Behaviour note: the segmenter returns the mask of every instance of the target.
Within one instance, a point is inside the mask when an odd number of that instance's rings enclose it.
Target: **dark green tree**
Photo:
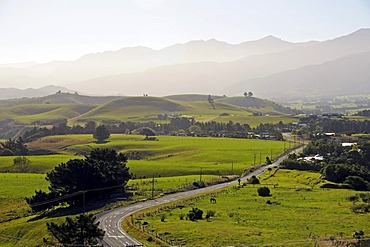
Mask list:
[[[74,219],[69,217],[67,217],[65,222],[59,225],[52,222],[46,224],[48,230],[57,240],[60,243],[64,246],[89,246],[98,244],[98,239],[103,239],[105,232],[98,227],[99,223],[94,223],[95,219],[94,215],[87,215],[81,214]]]
[[[108,139],[109,139],[110,135],[110,133],[106,126],[104,125],[100,125],[98,126],[97,126],[93,135],[93,138],[97,139],[98,142],[103,142]]]
[[[86,200],[93,199],[100,195],[108,194],[119,189],[123,189],[127,182],[131,177],[129,169],[126,165],[127,161],[127,156],[121,153],[118,154],[115,150],[107,149],[93,149],[90,154],[83,159],[73,159],[59,165],[46,175],[46,179],[50,184],[49,189],[50,193],[46,193],[41,191],[36,193],[36,195],[30,198],[26,198],[27,203],[31,206],[34,211],[42,210],[46,208],[50,208],[54,205],[38,207],[37,205],[43,201],[59,197],[76,192],[85,191],[95,189],[110,188],[112,189],[107,189],[94,191],[93,195],[86,193]],[[75,204],[81,201],[81,195],[64,200],[71,204]]]
[[[363,178],[356,176],[349,176],[345,179],[344,183],[349,184],[351,188],[353,188],[355,190],[365,191],[370,190],[370,183],[363,179]]]
[[[270,191],[268,187],[259,187],[257,191],[259,196],[265,197],[270,196]]]

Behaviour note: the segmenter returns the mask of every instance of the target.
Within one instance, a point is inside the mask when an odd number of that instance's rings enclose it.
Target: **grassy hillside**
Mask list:
[[[84,123],[91,120],[99,122],[103,120],[108,121],[155,121],[159,122],[164,121],[158,119],[157,114],[180,114],[186,116],[190,116],[200,121],[237,121],[241,123],[253,123],[268,122],[269,116],[282,116],[284,121],[290,122],[294,121],[293,117],[288,119],[285,112],[289,112],[288,108],[281,107],[273,102],[256,98],[212,96],[215,108],[208,103],[208,95],[174,95],[161,98],[157,97],[94,97],[65,93],[58,93],[48,96],[36,98],[28,98],[0,101],[0,119],[12,119],[20,124],[49,123],[59,119],[67,119],[70,125],[77,123]],[[265,115],[265,119],[258,119],[253,116],[253,112],[259,112]]]
[[[332,236],[338,239],[342,237],[351,239],[354,231],[370,229],[370,222],[366,215],[353,213],[351,209],[353,203],[347,198],[359,192],[347,190],[332,190],[320,188],[320,174],[316,173],[286,170],[278,170],[276,174],[268,179],[269,171],[260,177],[261,185],[247,185],[241,188],[231,187],[221,193],[204,197],[199,200],[192,200],[182,203],[185,207],[171,210],[165,210],[157,214],[135,216],[148,223],[147,230],[152,231],[169,241],[173,241],[172,245],[179,245],[182,241],[191,246],[313,246],[311,235],[319,242],[323,242]],[[213,210],[216,214],[208,221],[204,219],[193,222],[185,219],[186,214],[195,206],[203,211],[203,219],[208,210]],[[272,196],[268,197],[259,197],[256,189],[261,186],[269,186]],[[210,196],[216,196],[217,203],[210,203]],[[179,219],[181,214],[185,215],[183,220]],[[165,222],[160,220],[165,214]],[[275,189],[273,184],[279,184]],[[268,200],[273,203],[267,205]],[[147,246],[153,246],[149,242]]]

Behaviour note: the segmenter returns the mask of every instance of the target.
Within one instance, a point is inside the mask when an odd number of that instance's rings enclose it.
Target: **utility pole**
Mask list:
[[[256,154],[254,154],[254,166],[256,163]]]
[[[84,214],[86,210],[85,205],[85,201],[86,201],[85,199],[85,195],[86,191],[82,191],[83,199],[83,212]]]
[[[262,154],[260,152],[259,159],[259,164],[262,164],[261,160],[262,162],[261,157]]]
[[[200,183],[202,180],[202,166],[200,169]]]
[[[233,173],[233,161],[232,163],[231,176]]]
[[[152,178],[152,196],[151,196],[153,200],[154,196],[154,175]]]

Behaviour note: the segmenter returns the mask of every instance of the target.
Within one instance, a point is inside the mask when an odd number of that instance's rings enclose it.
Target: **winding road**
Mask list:
[[[145,246],[127,233],[122,227],[123,220],[132,214],[147,208],[174,201],[198,194],[204,192],[212,191],[213,190],[226,187],[237,184],[237,180],[232,181],[207,187],[199,189],[167,195],[154,200],[149,200],[132,204],[131,205],[117,208],[96,215],[96,221],[100,221],[99,227],[105,231],[106,233],[102,242],[103,246],[117,247],[120,246]],[[281,161],[286,158],[286,156],[282,156],[273,163],[269,165],[264,166],[245,176],[239,179],[243,182],[245,181],[254,175],[257,176],[263,173],[267,169],[271,167],[278,166]],[[299,152],[303,147],[294,150],[293,152]]]

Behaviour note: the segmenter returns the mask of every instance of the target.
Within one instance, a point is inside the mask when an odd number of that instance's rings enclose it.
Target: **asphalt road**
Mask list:
[[[236,180],[203,188],[174,194],[167,195],[154,200],[149,200],[142,202],[137,203],[127,206],[116,208],[112,210],[101,213],[96,216],[96,221],[100,221],[99,227],[106,232],[105,236],[103,240],[103,245],[106,246],[116,247],[121,246],[144,246],[144,245],[124,231],[122,227],[122,221],[127,217],[136,212],[147,208],[166,203],[175,201],[181,199],[204,192],[226,187],[228,186],[237,184],[239,182]],[[271,168],[278,165],[287,156],[283,156],[273,163],[269,165],[264,166],[245,176],[240,178],[242,182],[245,181],[254,175],[257,176],[263,173],[266,169]],[[303,148],[298,148],[293,152],[298,152]]]

